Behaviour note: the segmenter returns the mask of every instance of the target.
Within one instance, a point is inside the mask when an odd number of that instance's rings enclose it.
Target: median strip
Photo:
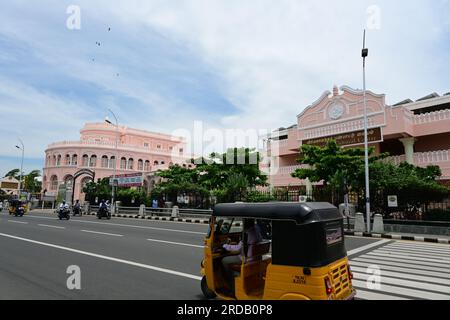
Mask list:
[[[96,234],[105,235],[119,237],[123,237],[123,235],[117,234],[108,233],[100,232],[93,231],[87,230],[81,230],[81,232],[91,233]]]
[[[201,280],[200,276],[193,275],[168,269],[158,267],[144,264],[122,259],[107,256],[80,250],[70,248],[53,244],[42,242],[29,239],[6,234],[0,232],[0,236],[8,238],[22,241],[39,245],[53,248],[57,249],[71,252],[88,256],[101,259],[120,263],[132,266],[146,269],[164,273],[178,276],[195,280]]]

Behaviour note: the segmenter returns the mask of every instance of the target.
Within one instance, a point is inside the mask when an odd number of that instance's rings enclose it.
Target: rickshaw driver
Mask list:
[[[235,253],[234,255],[229,256],[222,258],[222,264],[224,268],[227,281],[231,286],[231,289],[234,294],[234,271],[232,268],[233,265],[238,265],[242,264],[242,259],[244,247],[244,242],[248,245],[248,250],[246,255],[247,259],[246,262],[252,261],[253,253],[252,246],[262,242],[263,238],[259,226],[256,224],[254,219],[244,219],[244,223],[243,227],[244,231],[244,241],[242,240],[237,245],[225,244],[224,243],[223,248],[227,251]]]

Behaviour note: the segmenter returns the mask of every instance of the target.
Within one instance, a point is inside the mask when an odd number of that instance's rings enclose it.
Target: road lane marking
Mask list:
[[[50,228],[61,229],[67,229],[64,227],[57,226],[42,224],[38,224],[38,226],[46,227]]]
[[[117,234],[108,233],[100,232],[93,231],[87,230],[81,230],[81,232],[91,233],[95,234],[106,235],[119,237],[123,237],[123,235]]]
[[[448,273],[449,268],[436,267],[425,265],[420,265],[416,263],[406,263],[402,260],[398,259],[392,260],[394,259],[379,258],[364,256],[362,257],[358,257],[351,260],[352,261],[356,261],[361,262],[370,263],[373,265],[384,265],[388,264],[389,265],[402,267],[407,268],[411,268],[416,269],[420,268],[419,270],[435,271],[437,272]]]
[[[28,224],[28,222],[16,221],[12,220],[8,220],[8,222],[20,224]]]
[[[367,250],[381,245],[385,243],[389,242],[392,240],[385,239],[369,244],[349,251],[348,250],[347,255],[348,257]]]
[[[75,219],[71,219],[72,222],[77,222],[94,224],[107,225],[125,227],[137,228],[142,229],[159,230],[163,231],[176,232],[181,233],[196,234],[204,236],[206,235],[206,231],[204,232],[199,232],[183,230],[173,229],[163,228],[144,226],[130,225],[126,224],[110,223],[91,221],[79,220]],[[45,219],[49,219],[54,220],[54,218],[48,217],[28,216],[31,218]]]
[[[446,267],[450,267],[450,261],[447,261],[439,259],[424,258],[410,257],[403,256],[390,254],[386,254],[378,252],[378,250],[375,250],[375,251],[367,253],[367,255],[372,256],[391,258],[398,258],[403,260],[406,262],[414,263],[418,264],[421,262],[420,264],[427,265]]]
[[[71,252],[84,255],[101,259],[120,263],[128,265],[142,268],[155,271],[178,276],[195,280],[201,280],[200,276],[189,274],[177,271],[139,263],[131,261],[107,256],[89,252],[66,247],[34,240],[15,236],[7,234],[1,233],[0,232],[0,236],[8,238],[22,241],[39,245],[53,248]]]
[[[146,239],[149,241],[161,243],[171,244],[176,245],[182,246],[186,246],[200,248],[204,249],[204,246],[190,244],[182,243],[167,241],[152,239]]]
[[[429,258],[447,261],[450,261],[450,255],[448,254],[438,254],[430,253],[425,251],[423,252],[419,252],[411,253],[409,252],[395,251],[391,249],[390,250],[382,248],[383,249],[378,249],[374,251],[379,253],[388,254],[405,257],[416,258],[421,258],[425,255]]]
[[[371,300],[412,300],[407,298],[396,296],[390,295],[363,290],[358,288],[357,290],[356,299]]]

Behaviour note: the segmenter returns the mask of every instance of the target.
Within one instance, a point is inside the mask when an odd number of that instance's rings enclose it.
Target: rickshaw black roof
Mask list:
[[[271,202],[267,203],[234,203],[218,204],[214,207],[213,216],[224,217],[236,217],[260,219],[275,220],[293,220],[299,223],[310,223],[319,221],[334,220],[342,218],[337,208],[329,203],[320,202],[300,203],[276,202]]]

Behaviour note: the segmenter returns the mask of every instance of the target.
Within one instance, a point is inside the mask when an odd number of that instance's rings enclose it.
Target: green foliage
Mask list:
[[[260,203],[274,201],[276,198],[270,195],[270,193],[264,193],[257,191],[251,191],[246,194],[245,202],[256,203]]]
[[[20,177],[20,169],[14,169],[10,171],[4,176],[7,177],[14,177],[12,178],[19,179]]]
[[[22,180],[23,181],[22,190],[28,192],[33,193],[37,193],[41,192],[42,187],[42,183],[36,179],[41,176],[41,174],[40,170],[34,170],[29,173],[23,175]],[[20,169],[13,169],[6,174],[5,177],[12,177],[18,180],[20,180]]]
[[[231,202],[244,200],[249,188],[266,185],[267,177],[259,170],[260,154],[253,149],[243,148],[228,149],[224,154],[213,153],[207,158],[192,159],[191,163],[195,165],[194,169],[177,166],[173,166],[166,170],[158,172],[158,175],[163,178],[163,182],[156,186],[152,193],[152,198],[158,198],[167,195],[171,201],[175,202],[178,195],[187,194],[193,194],[208,198],[211,196],[215,196],[219,202]]]
[[[105,178],[101,179],[98,179],[97,182],[92,181],[86,184],[86,185],[83,189],[83,191],[86,195],[86,201],[88,201],[92,204],[95,203],[95,199],[98,198],[98,201],[110,199],[111,197],[112,191],[109,178]]]

